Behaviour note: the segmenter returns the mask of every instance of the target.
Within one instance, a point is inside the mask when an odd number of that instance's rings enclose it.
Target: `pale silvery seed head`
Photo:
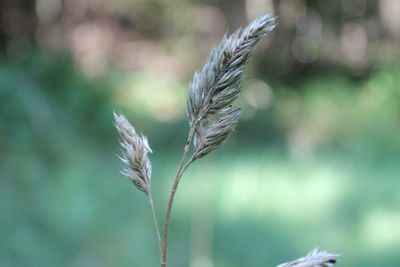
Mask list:
[[[319,251],[317,247],[305,256],[294,261],[282,264],[277,267],[330,267],[334,265],[337,261],[337,258],[341,255],[333,254],[329,253],[325,251]]]
[[[147,194],[149,191],[152,170],[151,163],[148,157],[148,152],[152,153],[151,149],[145,136],[137,134],[133,126],[129,122],[124,115],[120,114],[114,113],[115,125],[120,136],[121,154],[119,157],[125,165],[125,167],[121,173],[133,182],[136,187]]]
[[[196,72],[189,88],[187,103],[187,111],[189,123],[196,126],[194,147],[195,146],[194,160],[204,156],[221,145],[237,125],[240,109],[232,109],[232,104],[237,98],[240,92],[240,83],[243,78],[247,61],[251,52],[261,37],[272,31],[275,26],[275,18],[268,14],[256,19],[243,29],[238,30],[230,36],[225,35],[220,43],[212,52],[208,61],[203,68],[201,72]]]

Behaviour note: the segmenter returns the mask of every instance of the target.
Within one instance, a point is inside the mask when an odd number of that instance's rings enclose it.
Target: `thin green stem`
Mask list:
[[[160,252],[160,256],[161,258],[161,253],[162,249],[161,248],[161,237],[158,222],[157,217],[155,211],[153,200],[150,188],[149,188],[147,196],[148,196],[148,200],[151,210],[154,224],[156,232],[157,237],[158,245]]]
[[[169,197],[165,220],[164,227],[164,235],[162,243],[161,256],[161,267],[167,267],[167,246],[169,233],[169,229],[170,219],[173,203],[174,197],[179,184],[179,182],[184,172],[189,166],[193,161],[193,157],[186,165],[185,163],[188,152],[189,152],[195,131],[196,126],[192,125],[189,131],[188,138],[184,150],[181,161],[179,165],[177,173],[175,177],[171,192]]]

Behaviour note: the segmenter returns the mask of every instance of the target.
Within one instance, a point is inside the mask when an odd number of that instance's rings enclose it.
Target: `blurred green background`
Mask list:
[[[400,256],[400,0],[313,1],[303,0],[167,0],[35,0],[2,0],[0,4],[0,267],[92,267],[159,266],[158,253],[150,214],[145,197],[118,173],[122,166],[116,156],[119,152],[117,137],[112,120],[112,110],[123,111],[138,130],[148,135],[152,149],[153,175],[152,186],[160,222],[164,215],[168,193],[184,144],[188,127],[185,116],[186,89],[195,69],[201,68],[209,53],[227,29],[233,30],[266,11],[279,15],[276,31],[261,41],[251,59],[239,105],[244,108],[239,127],[224,146],[192,166],[182,180],[173,213],[169,251],[170,266],[209,267],[250,267],[273,266],[303,255],[316,246],[342,254],[339,266],[363,267],[376,266],[398,266]]]

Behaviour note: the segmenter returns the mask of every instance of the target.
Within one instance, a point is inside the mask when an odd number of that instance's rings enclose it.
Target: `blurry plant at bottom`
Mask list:
[[[275,18],[268,14],[258,18],[242,29],[238,30],[230,36],[225,35],[220,43],[212,52],[208,61],[200,72],[196,72],[189,88],[187,102],[187,111],[189,126],[188,136],[180,163],[168,199],[162,238],[160,232],[151,193],[151,163],[147,154],[152,152],[145,136],[137,134],[134,128],[122,114],[114,114],[116,127],[120,136],[122,153],[120,157],[126,168],[122,172],[136,187],[146,195],[152,212],[158,244],[160,249],[160,257],[161,267],[167,267],[167,249],[169,233],[170,218],[175,194],[182,176],[186,169],[195,161],[205,156],[222,145],[235,128],[238,123],[241,109],[232,106],[241,91],[241,82],[244,76],[247,60],[258,41],[275,27]],[[277,267],[328,267],[336,263],[337,255],[315,249],[306,256],[294,261],[282,264]]]

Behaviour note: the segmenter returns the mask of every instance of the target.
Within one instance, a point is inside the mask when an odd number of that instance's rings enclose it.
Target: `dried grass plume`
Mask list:
[[[325,251],[321,251],[317,248],[316,248],[313,250],[304,257],[298,259],[293,261],[281,264],[276,267],[330,267],[337,263],[337,258],[341,255],[329,253]]]
[[[275,19],[271,14],[267,14],[258,18],[242,29],[238,30],[229,36],[225,35],[219,45],[212,51],[209,59],[200,72],[196,72],[189,87],[187,102],[187,110],[189,125],[195,130],[194,139],[195,152],[193,158],[195,160],[204,156],[221,145],[235,128],[238,122],[241,108],[235,109],[232,105],[237,98],[241,90],[241,82],[244,76],[247,63],[249,57],[254,48],[261,38],[273,30],[276,25]]]
[[[133,126],[129,122],[124,115],[118,114],[114,112],[115,125],[120,136],[121,154],[119,157],[126,166],[121,173],[133,182],[136,187],[147,194],[149,193],[152,169],[150,161],[148,157],[148,152],[152,153],[152,151],[145,136],[137,134]]]

